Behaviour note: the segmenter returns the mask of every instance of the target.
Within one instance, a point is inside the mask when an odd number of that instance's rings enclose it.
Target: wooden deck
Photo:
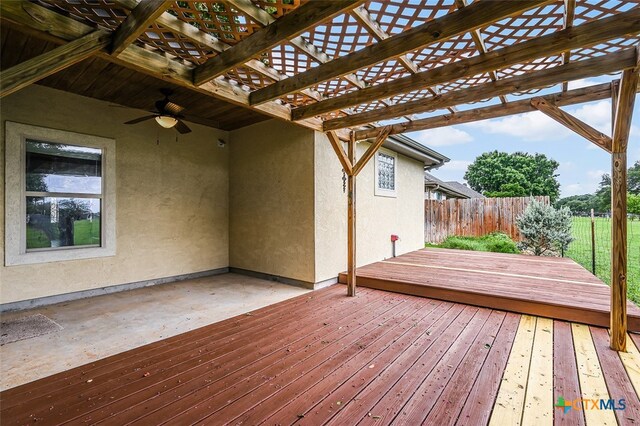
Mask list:
[[[357,269],[357,285],[359,286],[456,302],[532,315],[605,327],[610,327],[610,288],[595,276],[570,259],[541,257],[456,250],[427,248],[368,265]],[[629,331],[640,332],[640,308],[628,301],[627,307]],[[340,282],[346,282],[346,275],[341,273]]]
[[[438,424],[482,425],[487,424],[628,424],[639,421],[640,354],[632,342],[630,353],[620,355],[608,349],[605,329],[418,297],[362,288],[354,299],[346,297],[344,286],[334,286],[86,365],[0,393],[0,421],[3,425],[20,424],[184,424],[266,424],[335,425]],[[559,396],[570,402],[577,398],[625,399],[626,410],[564,410],[553,407]]]

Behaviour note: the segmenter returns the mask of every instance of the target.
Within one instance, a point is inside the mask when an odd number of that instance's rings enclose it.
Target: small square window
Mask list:
[[[376,154],[375,171],[375,195],[382,196],[395,197],[397,185],[396,179],[397,173],[397,156],[394,152],[381,151]]]

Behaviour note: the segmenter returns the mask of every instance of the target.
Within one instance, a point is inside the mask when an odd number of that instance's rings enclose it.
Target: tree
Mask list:
[[[636,194],[627,193],[627,209],[628,213],[636,215],[640,215],[640,194],[636,195]]]
[[[516,183],[511,183],[507,184],[502,184],[499,191],[489,191],[485,193],[486,196],[491,198],[508,197],[519,197],[528,196],[527,192],[520,184]]]
[[[600,209],[597,196],[593,194],[586,194],[582,195],[576,195],[563,198],[557,201],[554,205],[555,208],[567,207],[573,214],[580,215],[589,215],[592,208],[597,213],[603,212]]]
[[[538,201],[533,198],[521,216],[518,216],[516,220],[518,228],[523,240],[520,244],[522,249],[531,249],[536,256],[540,256],[554,249],[564,252],[573,239],[571,233],[571,213],[569,209],[565,207],[557,209]]]
[[[70,246],[74,245],[74,237],[73,239],[74,225],[74,221],[88,218],[91,214],[89,203],[85,201],[73,199],[63,199],[58,203],[59,215],[59,222],[60,236],[63,246]]]
[[[610,175],[606,173],[602,175],[598,190],[596,191],[595,195],[597,198],[597,204],[599,212],[609,212],[611,209],[611,179]]]
[[[558,198],[560,185],[556,178],[558,176],[555,172],[560,164],[554,160],[548,158],[542,154],[533,154],[518,152],[511,154],[504,152],[494,151],[481,154],[468,168],[464,178],[473,189],[489,197],[502,196],[549,196],[553,202]]]
[[[633,166],[628,169],[628,193],[635,195],[640,195],[640,159]]]

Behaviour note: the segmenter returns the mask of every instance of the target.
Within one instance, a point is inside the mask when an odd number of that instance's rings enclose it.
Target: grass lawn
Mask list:
[[[49,238],[46,233],[39,229],[32,227],[34,226],[27,225],[27,249],[46,248],[51,247],[51,243]]]
[[[632,221],[628,220],[628,296],[635,304],[640,304],[640,221]],[[571,243],[565,255],[571,258],[590,271],[592,270],[591,251],[591,241],[590,218],[574,217],[572,232],[575,241]],[[596,275],[606,283],[610,285],[611,227],[611,218],[596,218],[595,222],[596,248]]]
[[[95,245],[100,244],[100,240],[101,232],[99,219],[93,219],[93,221],[87,220],[74,221],[74,230],[73,234],[75,246],[80,245]]]

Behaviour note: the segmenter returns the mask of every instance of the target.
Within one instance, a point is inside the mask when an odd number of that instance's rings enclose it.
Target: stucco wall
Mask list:
[[[230,266],[237,268],[313,283],[315,278],[314,265],[314,167],[313,163],[314,139],[312,131],[290,124],[272,120],[230,132]]]
[[[360,173],[357,178],[356,204],[357,220],[357,265],[363,265],[391,257],[392,253],[390,238],[391,234],[399,235],[400,241],[396,242],[397,255],[423,247],[424,229],[424,210],[423,163],[398,154],[397,177],[397,198],[374,196],[375,156]],[[315,243],[316,282],[332,278],[346,269],[346,251],[347,197],[342,188],[342,174],[341,167],[324,133],[315,132],[315,196],[316,200]],[[357,145],[357,156],[361,157],[370,144],[362,142]]]
[[[123,122],[144,115],[144,111],[109,106],[108,103],[34,85],[3,99],[0,153],[0,199],[4,200],[4,135],[4,124],[6,120],[116,139],[117,255],[112,257],[0,268],[0,303],[10,302],[214,269],[228,266],[228,148],[217,148],[217,138],[228,138],[228,133],[190,123],[192,133],[175,138],[176,132],[161,129],[153,121],[125,126]],[[4,260],[4,202],[0,202],[0,255]],[[155,144],[159,134],[160,144]]]

